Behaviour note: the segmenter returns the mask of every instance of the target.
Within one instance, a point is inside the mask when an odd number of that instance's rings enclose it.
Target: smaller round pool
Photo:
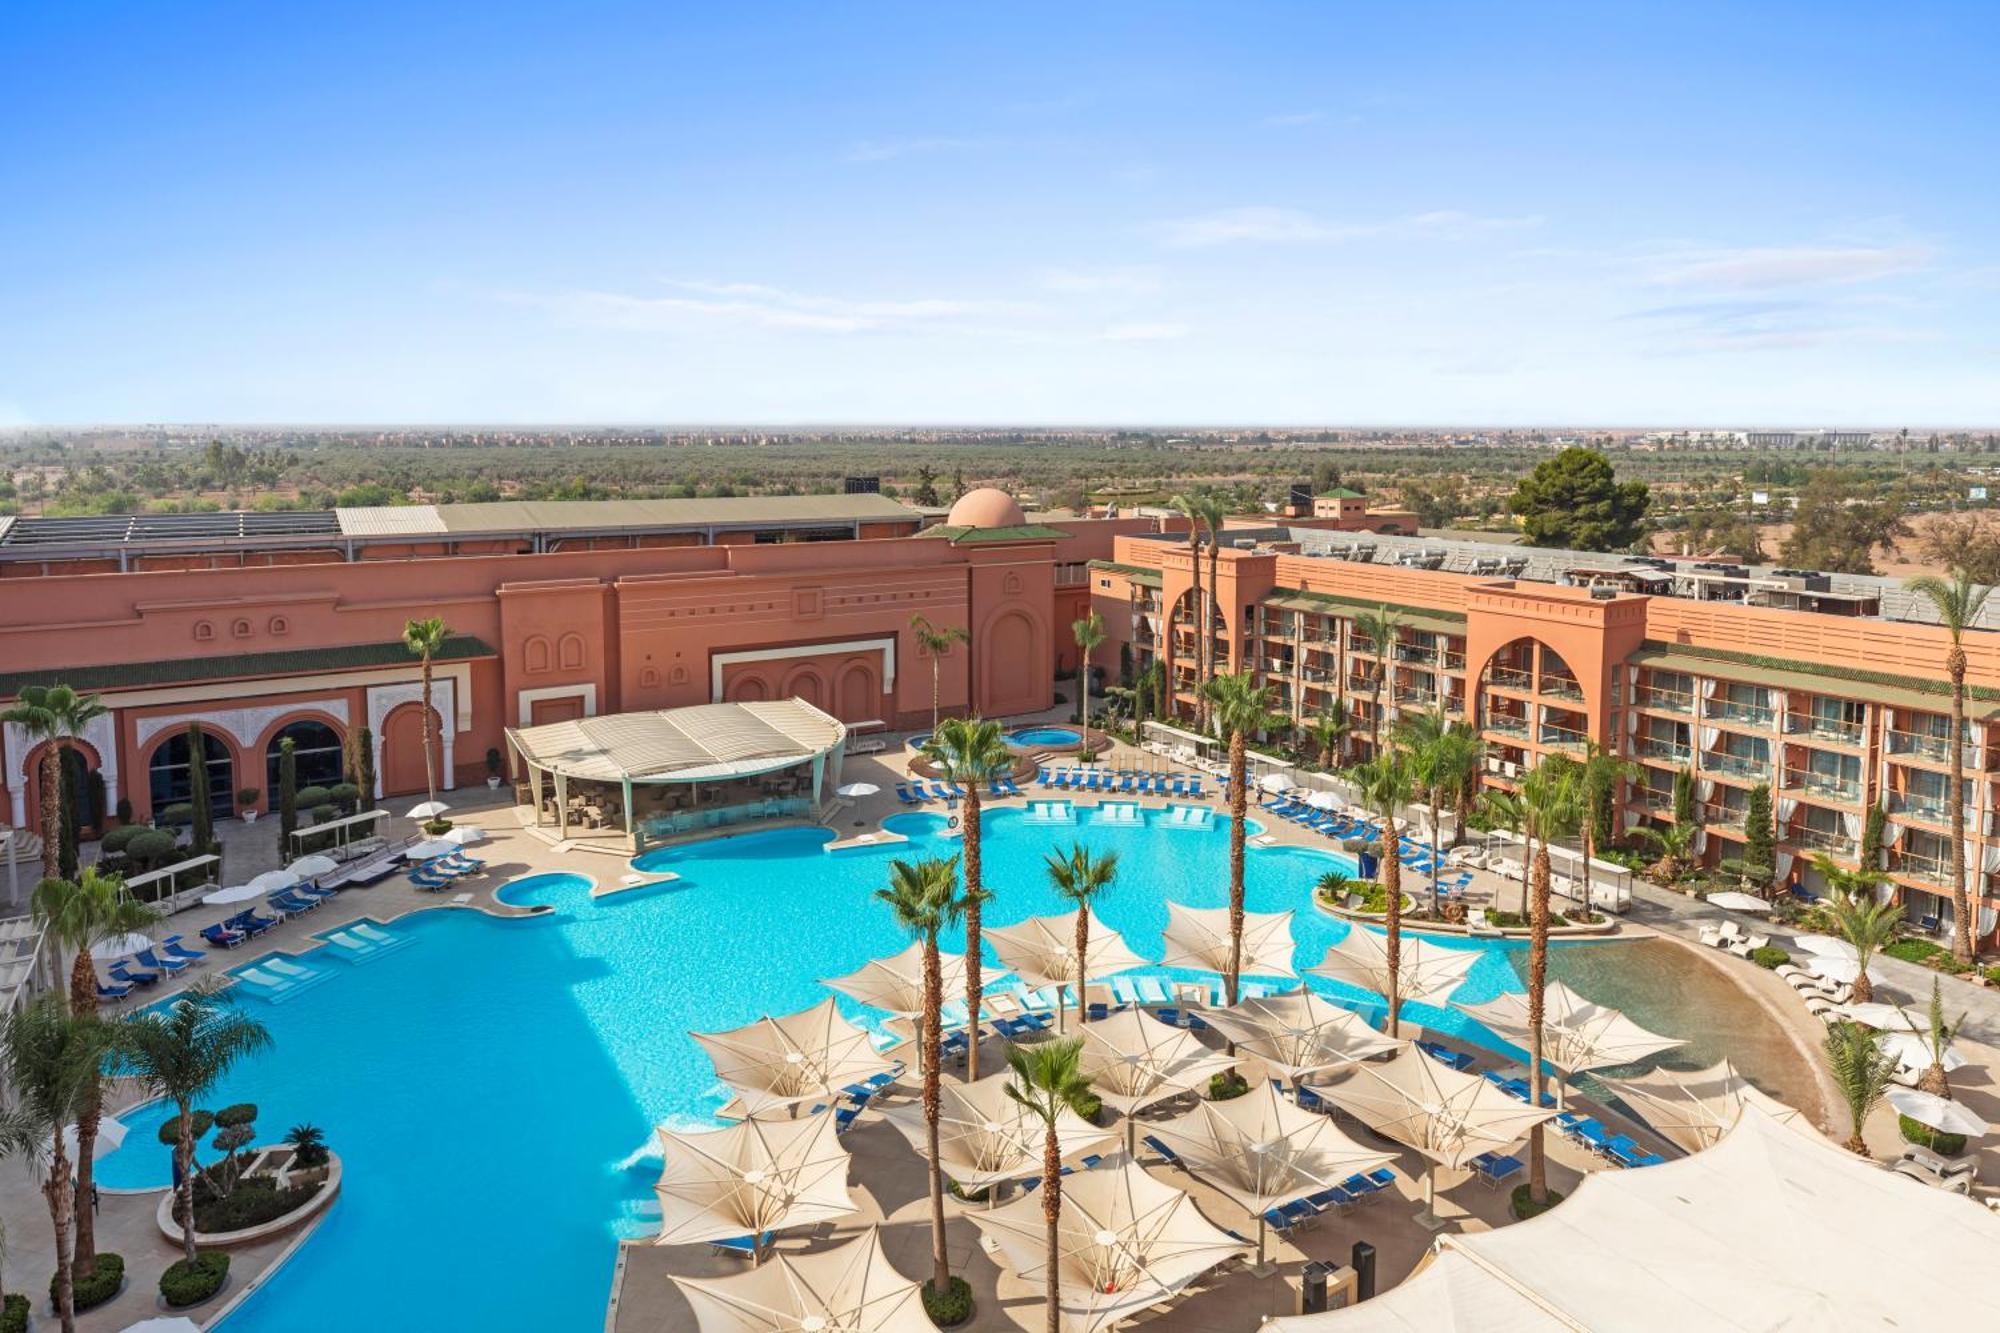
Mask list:
[[[1023,748],[1042,747],[1077,747],[1083,743],[1083,735],[1078,728],[1063,726],[1036,726],[1019,729],[1008,734],[1007,739],[1012,745]]]
[[[516,907],[548,907],[556,905],[557,900],[587,897],[595,887],[595,881],[591,876],[573,872],[541,872],[527,875],[511,881],[496,890],[494,895],[496,900]]]

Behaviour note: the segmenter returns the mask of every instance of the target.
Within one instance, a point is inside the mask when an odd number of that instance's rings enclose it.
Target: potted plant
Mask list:
[[[490,747],[485,753],[485,762],[487,773],[486,783],[489,789],[498,789],[501,784],[502,754],[497,747]]]
[[[262,794],[258,788],[247,787],[237,791],[236,796],[239,811],[246,825],[255,823],[259,816],[257,806]]]

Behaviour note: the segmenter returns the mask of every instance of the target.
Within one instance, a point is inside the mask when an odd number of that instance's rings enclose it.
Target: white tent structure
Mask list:
[[[656,1188],[663,1220],[655,1243],[663,1245],[752,1237],[760,1250],[762,1236],[776,1229],[825,1221],[854,1211],[847,1187],[849,1155],[838,1135],[835,1116],[825,1113],[796,1120],[745,1120],[718,1130],[696,1133],[658,1129],[665,1163]]]
[[[1801,1330],[1829,1333],[2000,1327],[2000,1288],[1979,1279],[2000,1252],[2000,1216],[1948,1191],[1921,1188],[1823,1139],[1781,1126],[1755,1107],[1746,1107],[1736,1127],[1710,1150],[1643,1171],[1592,1172],[1560,1207],[1518,1225],[1440,1238],[1440,1260],[1456,1254],[1465,1264],[1434,1263],[1385,1296],[1345,1311],[1277,1320],[1274,1333],[1401,1333],[1416,1326],[1429,1330],[1617,1329],[1624,1333]],[[1444,1316],[1413,1325],[1406,1317],[1426,1304]]]
[[[1132,1151],[1135,1132],[1134,1114],[1148,1105],[1193,1090],[1233,1065],[1228,1056],[1205,1045],[1190,1032],[1168,1024],[1138,1009],[1125,1009],[1081,1027],[1080,1069],[1092,1082],[1092,1091],[1125,1117],[1127,1152]]]
[[[911,1018],[921,1013],[923,1006],[923,946],[913,943],[897,954],[864,963],[860,969],[841,977],[826,980],[821,984],[860,1003],[898,1017]],[[940,952],[941,1003],[965,992],[965,961],[964,954]]]
[[[968,1083],[945,1081],[940,1088],[939,1162],[944,1172],[966,1189],[977,1189],[1038,1173],[1042,1164],[1045,1129],[1040,1119],[1005,1093],[1010,1076],[996,1074]],[[928,1155],[928,1134],[921,1101],[883,1107],[880,1113],[904,1135],[919,1155]],[[1105,1140],[1111,1133],[1066,1110],[1057,1122],[1060,1151],[1067,1157]]]
[[[1356,1143],[1336,1126],[1332,1117],[1305,1111],[1266,1080],[1244,1096],[1220,1102],[1203,1100],[1187,1114],[1155,1128],[1154,1133],[1197,1175],[1250,1212],[1258,1222],[1258,1265],[1263,1264],[1267,1210],[1340,1184],[1355,1175],[1384,1167],[1395,1160],[1396,1154]]]
[[[1758,1090],[1725,1058],[1714,1066],[1693,1071],[1656,1067],[1632,1078],[1603,1080],[1608,1087],[1658,1133],[1688,1153],[1703,1151],[1715,1145],[1736,1122],[1745,1105],[1753,1105],[1777,1122],[1793,1124],[1803,1132],[1816,1133],[1801,1112]]]
[[[1226,908],[1204,909],[1168,902],[1168,922],[1163,935],[1164,948],[1163,967],[1228,973],[1231,948],[1229,913]],[[1239,975],[1295,977],[1291,911],[1274,913],[1245,913]]]
[[[1124,1165],[1079,1172],[1064,1180],[1056,1252],[1059,1299],[1065,1327],[1076,1333],[1095,1333],[1174,1297],[1204,1272],[1243,1253],[1247,1246],[1207,1220],[1186,1193],[1158,1180],[1130,1161]],[[970,1214],[971,1219],[997,1248],[1001,1259],[1018,1277],[1039,1287],[1047,1278],[1048,1249],[1042,1199],[1029,1194],[997,1210]]]
[[[871,1033],[843,1019],[831,997],[809,1009],[777,1018],[767,1017],[725,1033],[690,1033],[708,1053],[720,1079],[738,1091],[741,1110],[751,1115],[812,1100],[833,1100],[843,1087],[894,1068],[874,1047]]]
[[[1307,989],[1301,989],[1241,1002],[1233,1007],[1208,1011],[1206,1021],[1238,1046],[1238,1053],[1259,1059],[1272,1074],[1295,1082],[1325,1070],[1395,1050],[1399,1043],[1376,1030],[1365,1017]]]
[[[1545,987],[1543,1023],[1543,1058],[1567,1075],[1589,1070],[1629,1065],[1685,1044],[1684,1040],[1656,1034],[1627,1018],[1622,1011],[1593,1002],[1558,980]],[[1513,1045],[1530,1050],[1529,997],[1525,992],[1506,992],[1484,1003],[1457,1006]],[[1559,1099],[1565,1084],[1558,1082]]]
[[[1011,926],[987,926],[982,936],[991,943],[1002,964],[1031,987],[1057,986],[1058,1023],[1062,1022],[1062,988],[1074,982],[1080,999],[1083,983],[1129,969],[1152,966],[1126,946],[1121,935],[1090,911],[1083,975],[1077,975],[1074,913],[1062,913],[1031,918]]]
[[[1418,1151],[1439,1165],[1457,1169],[1480,1153],[1505,1151],[1556,1113],[1517,1101],[1483,1078],[1454,1070],[1423,1053],[1412,1043],[1404,1043],[1400,1052],[1389,1062],[1358,1064],[1348,1078],[1319,1089],[1319,1093],[1381,1134]],[[1431,1208],[1436,1179],[1434,1171],[1427,1173],[1425,1208],[1417,1220],[1428,1228],[1441,1225]]]
[[[779,1253],[771,1262],[743,1273],[717,1279],[672,1278],[694,1311],[699,1333],[935,1333],[921,1301],[921,1283],[909,1280],[891,1266],[881,1246],[879,1228],[872,1227],[861,1236],[833,1248],[802,1254]]]
[[[1482,955],[1477,949],[1457,949],[1407,934],[1400,939],[1398,964],[1393,973],[1389,966],[1387,937],[1383,933],[1356,926],[1332,946],[1320,964],[1308,970],[1308,975],[1334,980],[1388,999],[1393,990],[1398,1003],[1412,1001],[1441,1005],[1462,983]]]

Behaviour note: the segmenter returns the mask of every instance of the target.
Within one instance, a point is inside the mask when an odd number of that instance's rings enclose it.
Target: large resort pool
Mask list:
[[[654,1125],[707,1126],[727,1096],[689,1032],[723,1029],[816,1004],[828,993],[820,983],[907,943],[873,894],[893,858],[957,852],[942,816],[905,813],[887,823],[910,842],[828,853],[826,830],[772,830],[646,854],[634,864],[678,879],[594,899],[585,875],[543,875],[509,888],[507,903],[553,910],[505,921],[463,909],[421,912],[388,926],[409,945],[349,962],[304,955],[328,980],[277,1005],[248,1000],[276,1037],[274,1049],[236,1071],[212,1102],[256,1101],[266,1139],[303,1120],[320,1125],[346,1164],[343,1197],[298,1253],[226,1321],[230,1333],[332,1327],[363,1302],[374,1329],[501,1328],[602,1329],[618,1238],[647,1234],[658,1168]],[[1120,853],[1119,879],[1097,908],[1140,955],[1159,956],[1168,900],[1204,907],[1226,904],[1227,823],[1169,827],[1159,811],[1132,825],[1086,820],[1057,831],[1028,825],[1014,808],[986,814],[985,870],[993,925],[1062,910],[1043,875],[1043,855],[1073,839]],[[1699,1064],[1727,1052],[1759,1076],[1773,1072],[1729,983],[1686,985],[1707,968],[1663,942],[1559,946],[1553,972],[1654,1029],[1693,1039],[1674,1063]],[[1313,965],[1349,927],[1310,906],[1311,886],[1326,870],[1353,866],[1338,852],[1253,846],[1246,867],[1251,911],[1296,910],[1297,965]],[[169,1157],[155,1135],[168,1111],[157,1105],[130,1114],[127,1145],[100,1160],[105,1187],[165,1186]],[[1458,998],[1476,1000],[1519,987],[1517,942],[1459,943],[1484,953]],[[1409,1005],[1406,1016],[1435,1029],[1518,1055],[1457,1012]],[[1362,995],[1316,979],[1313,986],[1359,1004]]]

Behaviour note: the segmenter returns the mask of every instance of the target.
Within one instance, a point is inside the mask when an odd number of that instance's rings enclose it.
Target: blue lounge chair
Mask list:
[[[1520,1173],[1524,1168],[1523,1164],[1518,1158],[1511,1155],[1497,1155],[1489,1152],[1481,1154],[1472,1160],[1471,1165],[1482,1183],[1496,1189],[1513,1176]]]
[[[1605,1127],[1594,1118],[1588,1118],[1578,1123],[1576,1130],[1577,1136],[1594,1149],[1608,1155],[1611,1142],[1611,1136]]]
[[[1177,775],[1172,780],[1171,791],[1174,796],[1187,796],[1186,780],[1183,776]]]
[[[1192,797],[1201,798],[1205,797],[1200,776],[1195,774],[1188,779],[1188,794]]]
[[[155,949],[144,949],[134,955],[135,960],[141,965],[160,973],[175,974],[190,966],[190,961],[164,956]]]
[[[198,962],[206,957],[206,952],[186,948],[180,942],[183,937],[177,934],[166,938],[160,946],[167,956],[186,963]]]
[[[1393,1185],[1396,1179],[1395,1173],[1391,1169],[1384,1167],[1367,1173],[1366,1178],[1375,1189],[1379,1190],[1386,1189]]]
[[[1356,1198],[1340,1186],[1334,1186],[1309,1196],[1305,1201],[1321,1211],[1333,1210],[1343,1214],[1351,1212],[1356,1202]]]
[[[211,944],[225,949],[237,947],[247,938],[247,933],[230,928],[225,923],[202,928],[200,935]]]
[[[1611,1138],[1605,1146],[1606,1154],[1620,1167],[1632,1167],[1640,1157],[1645,1155],[1636,1142],[1626,1135],[1620,1134]]]
[[[1170,1165],[1179,1166],[1181,1162],[1176,1153],[1161,1140],[1154,1136],[1145,1136],[1142,1141],[1144,1145],[1154,1152]]]
[[[130,995],[132,989],[131,985],[107,985],[100,981],[96,983],[96,995],[99,1000],[115,1000],[122,999]]]
[[[129,986],[149,987],[158,984],[161,978],[158,972],[131,971],[125,961],[121,960],[110,966],[107,970],[109,977],[115,982]]]
[[[1630,1166],[1636,1168],[1664,1164],[1666,1160],[1663,1156],[1655,1153],[1643,1153],[1631,1162]]]

